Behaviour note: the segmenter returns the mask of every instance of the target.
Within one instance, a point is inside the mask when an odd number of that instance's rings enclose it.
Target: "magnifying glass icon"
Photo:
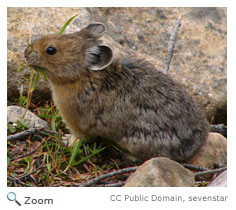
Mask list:
[[[16,199],[16,194],[13,192],[9,192],[7,195],[7,199],[10,201],[15,201],[20,207],[21,205]]]

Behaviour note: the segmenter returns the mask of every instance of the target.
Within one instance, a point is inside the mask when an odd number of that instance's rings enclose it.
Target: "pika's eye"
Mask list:
[[[47,48],[46,53],[50,55],[52,55],[56,54],[57,50],[55,47],[50,46],[50,47]]]

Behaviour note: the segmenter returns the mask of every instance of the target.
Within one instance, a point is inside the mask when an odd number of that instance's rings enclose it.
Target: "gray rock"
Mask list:
[[[24,118],[23,117],[24,111],[25,113],[25,108],[17,106],[8,106],[7,109],[7,122],[17,123],[17,121],[23,122],[22,123],[30,128],[43,128],[50,129],[50,128],[49,124],[45,121],[36,116],[35,114],[28,110]]]
[[[146,59],[153,63],[158,69],[163,69],[164,62],[169,38],[177,19],[182,15],[181,26],[179,30],[175,47],[174,54],[170,67],[169,74],[183,85],[190,93],[206,112],[208,119],[214,119],[214,123],[222,123],[226,124],[226,108],[227,103],[226,94],[226,45],[227,41],[226,18],[226,8],[32,8],[8,8],[8,102],[11,104],[18,99],[19,93],[19,87],[23,84],[26,90],[29,73],[29,69],[23,66],[24,61],[24,57],[23,53],[28,44],[30,35],[30,28],[32,28],[32,40],[35,40],[49,33],[57,32],[66,21],[75,14],[79,16],[66,28],[66,33],[72,32],[78,30],[93,21],[101,21],[106,25],[108,34],[105,38],[115,49],[115,53],[125,56],[128,54],[138,56]],[[41,80],[33,95],[33,101],[46,100],[50,99],[50,92],[46,81]],[[21,72],[15,71],[21,66],[23,67]]]
[[[227,171],[222,172],[220,175],[219,175],[212,181],[210,181],[212,182],[208,184],[207,187],[227,187]]]
[[[211,169],[217,168],[224,167],[227,165],[227,139],[222,135],[218,133],[216,133],[210,132],[206,142],[199,150],[194,156],[191,160],[188,161],[189,164],[196,165],[204,167]]]
[[[183,167],[183,166],[176,162],[167,158],[161,157],[157,157],[159,158],[153,158],[147,161],[138,168],[134,173],[130,175],[126,182],[125,187],[193,187],[195,183],[194,176],[194,174],[189,170]]]

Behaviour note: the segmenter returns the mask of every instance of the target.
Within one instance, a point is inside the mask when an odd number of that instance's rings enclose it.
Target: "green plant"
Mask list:
[[[97,148],[96,142],[95,144],[94,142],[93,148],[87,145],[87,150],[89,154],[86,156],[83,155],[83,149],[81,149],[81,148],[83,144],[83,140],[82,139],[79,141],[77,141],[72,151],[70,159],[68,165],[64,171],[65,173],[71,166],[75,166],[81,164],[94,156],[98,154],[106,148],[104,147],[101,148],[100,144]],[[80,160],[76,161],[76,158]]]

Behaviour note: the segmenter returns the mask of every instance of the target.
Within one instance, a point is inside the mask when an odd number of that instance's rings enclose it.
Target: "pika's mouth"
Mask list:
[[[45,68],[34,65],[29,65],[30,67],[36,71],[47,71],[47,69]]]
[[[42,59],[40,55],[37,51],[34,50],[33,51],[31,46],[27,47],[24,53],[26,61],[27,61],[28,65],[32,68],[37,71],[45,70],[42,66],[41,68],[42,60]]]

